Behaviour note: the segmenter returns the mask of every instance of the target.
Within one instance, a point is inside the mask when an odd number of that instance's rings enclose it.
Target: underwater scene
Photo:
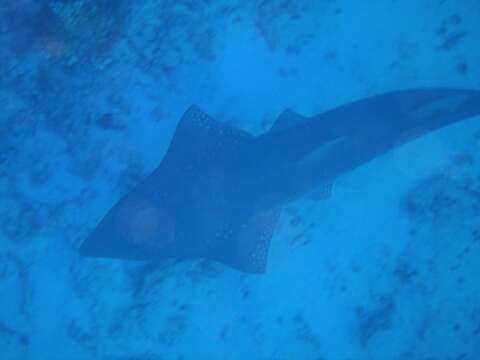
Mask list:
[[[480,1],[476,0],[137,0],[1,0],[0,5],[0,360],[480,360]]]

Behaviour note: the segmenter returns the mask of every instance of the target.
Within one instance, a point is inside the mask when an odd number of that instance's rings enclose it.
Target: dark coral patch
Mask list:
[[[392,319],[395,308],[394,300],[388,297],[382,296],[377,299],[372,307],[368,308],[359,305],[356,309],[357,323],[357,329],[360,342],[363,347],[367,346],[371,339],[380,332],[389,330],[392,325]]]
[[[466,75],[468,72],[469,68],[467,63],[465,62],[460,62],[455,66],[456,72],[462,75]]]
[[[464,40],[467,35],[467,32],[463,31],[458,31],[460,32],[455,32],[447,36],[443,41],[439,48],[441,50],[448,51],[453,49],[459,46],[460,43]]]

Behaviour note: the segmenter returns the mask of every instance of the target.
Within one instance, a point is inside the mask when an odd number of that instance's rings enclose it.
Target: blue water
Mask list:
[[[381,360],[386,359],[477,360],[480,353],[480,117],[474,117],[422,137],[337,179],[324,195],[297,200],[284,207],[271,242],[267,271],[262,275],[251,275],[206,260],[155,263],[79,257],[78,248],[113,204],[149,174],[162,160],[181,116],[190,105],[195,103],[215,119],[257,135],[267,132],[280,113],[288,107],[308,117],[352,101],[393,90],[424,87],[480,88],[480,2],[473,0],[340,1],[336,0],[309,1],[117,0],[3,0],[0,9],[0,359],[213,360]]]

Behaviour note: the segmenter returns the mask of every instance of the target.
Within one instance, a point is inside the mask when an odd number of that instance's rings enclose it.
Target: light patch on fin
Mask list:
[[[330,182],[323,182],[317,187],[307,195],[307,198],[315,201],[319,201],[328,199],[331,197],[333,189],[333,181],[328,181]]]
[[[284,130],[292,126],[297,125],[302,122],[307,120],[309,118],[307,118],[296,113],[290,109],[287,109],[281,113],[273,125],[270,131]]]
[[[194,168],[197,164],[210,162],[222,157],[226,157],[241,146],[243,146],[253,138],[252,135],[242,130],[216,120],[211,117],[202,111],[196,106],[191,106],[184,114],[179,123],[176,130],[170,146],[163,161],[164,163],[171,162],[177,166]]]
[[[277,208],[256,212],[246,223],[242,224],[236,243],[237,262],[236,267],[245,272],[261,274],[266,271],[269,249],[270,245],[277,223],[281,210]]]
[[[417,108],[413,113],[412,111],[412,117],[416,119],[426,119],[430,118],[447,113],[453,113],[457,112],[460,107],[466,102],[468,98],[467,94],[460,93],[460,94],[451,95],[442,97]]]

